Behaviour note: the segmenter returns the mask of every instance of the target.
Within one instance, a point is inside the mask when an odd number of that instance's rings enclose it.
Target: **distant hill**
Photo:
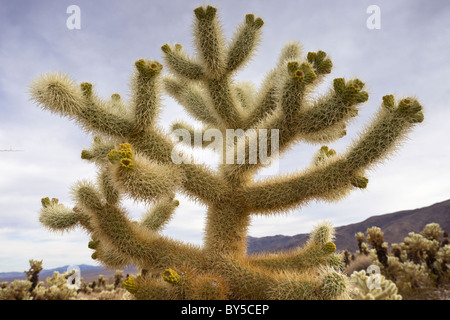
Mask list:
[[[385,241],[390,244],[403,242],[404,238],[411,232],[419,233],[423,229],[426,224],[434,222],[439,224],[445,231],[450,232],[450,199],[427,207],[381,215],[371,217],[361,222],[353,224],[342,226],[336,228],[336,238],[335,242],[338,251],[346,249],[354,253],[357,249],[357,244],[354,235],[358,232],[364,232],[369,228],[373,226],[380,227],[384,234]],[[264,251],[271,252],[287,250],[292,249],[303,244],[308,238],[309,234],[299,234],[291,236],[278,235],[258,238],[254,237],[248,237],[248,247],[247,252],[250,254]],[[79,265],[82,278],[86,282],[96,281],[101,273],[107,279],[114,275],[115,270],[108,270],[100,266],[83,265]],[[25,272],[4,272],[0,274],[0,282],[5,281],[11,282],[15,279],[26,279]],[[64,273],[68,266],[64,266],[58,268],[47,270],[43,270],[40,274],[40,280],[44,280],[55,272]],[[137,270],[133,267],[124,270],[124,276],[127,274],[136,274]]]
[[[380,227],[384,234],[384,240],[390,244],[402,242],[409,232],[420,233],[426,224],[434,222],[439,224],[443,230],[450,232],[450,199],[427,207],[411,210],[407,210],[383,215],[373,216],[361,222],[344,226],[336,227],[336,239],[335,243],[338,251],[346,249],[354,253],[357,249],[357,243],[354,236],[357,232],[361,232],[365,233],[367,229],[374,226]],[[278,235],[258,238],[252,237],[248,237],[248,247],[247,252],[250,254],[264,251],[269,252],[282,251],[292,249],[303,244],[307,241],[309,234],[297,234],[299,235],[289,236]]]

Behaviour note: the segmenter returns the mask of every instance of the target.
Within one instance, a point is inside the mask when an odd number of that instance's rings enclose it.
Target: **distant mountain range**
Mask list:
[[[420,233],[426,224],[434,222],[439,224],[443,230],[450,232],[450,199],[427,207],[417,209],[401,211],[393,213],[373,216],[361,222],[338,227],[335,228],[336,232],[336,237],[335,242],[338,251],[347,250],[354,253],[357,249],[357,243],[354,236],[357,232],[361,232],[365,233],[368,228],[375,226],[380,228],[384,233],[384,240],[390,244],[403,242],[404,238],[411,232]],[[248,242],[248,253],[285,251],[304,244],[308,238],[309,234],[299,234],[292,236],[287,236],[279,235],[257,238],[249,237]]]
[[[420,233],[426,224],[434,222],[439,224],[443,230],[450,232],[450,199],[427,207],[374,216],[358,223],[336,227],[336,238],[335,242],[338,252],[346,249],[354,253],[357,249],[357,243],[354,236],[357,232],[361,232],[365,233],[368,228],[375,226],[380,227],[384,234],[384,240],[390,244],[402,242],[409,232]],[[308,238],[309,234],[300,234],[291,236],[278,235],[258,238],[254,237],[248,237],[248,253],[285,251],[303,245]],[[106,269],[100,266],[83,265],[79,265],[81,275],[84,281],[89,282],[98,279],[99,274],[103,274],[106,280],[114,275],[115,271]],[[5,281],[9,282],[15,279],[26,279],[25,272],[4,272],[0,274],[0,282]],[[64,273],[68,266],[59,267],[59,268],[44,270],[40,273],[40,280],[44,280],[55,272]],[[132,267],[124,270],[124,276],[127,274],[134,274],[138,271]]]

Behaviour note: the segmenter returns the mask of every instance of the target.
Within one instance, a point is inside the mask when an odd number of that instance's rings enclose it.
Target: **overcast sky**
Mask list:
[[[399,98],[410,96],[417,97],[424,107],[425,122],[416,127],[398,153],[368,174],[369,184],[365,191],[356,190],[347,198],[337,203],[314,203],[281,216],[253,219],[249,234],[257,237],[280,234],[289,235],[309,232],[314,224],[325,219],[337,226],[359,222],[371,216],[430,205],[450,198],[450,124],[450,81],[450,1],[435,1],[324,0],[316,1],[251,0],[203,1],[172,0],[158,1],[23,1],[0,0],[0,149],[21,151],[0,151],[0,272],[26,270],[30,259],[43,259],[45,269],[70,264],[95,264],[87,247],[89,237],[81,228],[61,235],[49,232],[38,221],[41,198],[46,196],[58,198],[67,205],[72,205],[69,189],[78,179],[95,178],[95,166],[79,158],[82,150],[90,145],[91,137],[81,131],[75,123],[41,110],[28,99],[27,88],[33,78],[50,71],[62,71],[80,82],[92,82],[99,95],[105,98],[116,92],[127,98],[129,91],[128,85],[135,61],[141,58],[162,59],[160,47],[166,43],[181,43],[192,53],[191,26],[194,8],[207,3],[217,7],[227,38],[232,35],[235,27],[243,21],[245,14],[253,13],[264,20],[262,42],[252,63],[238,74],[238,79],[252,81],[257,85],[276,62],[280,49],[289,40],[300,40],[306,52],[324,50],[332,57],[334,68],[324,87],[337,77],[358,77],[367,84],[370,98],[362,107],[359,118],[349,126],[347,137],[329,146],[343,152],[380,106],[382,95],[394,94]],[[164,234],[200,245],[206,209],[179,195],[180,205]],[[308,166],[312,155],[320,146],[313,147],[299,144],[283,157],[280,163],[280,172],[292,172]],[[191,119],[172,98],[164,96],[164,108],[159,125],[167,129],[175,119]],[[81,10],[81,30],[71,30],[66,27],[67,6],[77,4]],[[377,4],[381,11],[381,29],[370,30],[367,26],[367,6]],[[128,201],[133,218],[138,219],[145,209]]]

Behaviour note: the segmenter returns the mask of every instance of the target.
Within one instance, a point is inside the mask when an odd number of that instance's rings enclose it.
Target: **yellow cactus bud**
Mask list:
[[[294,75],[295,77],[300,79],[304,77],[304,74],[302,70],[299,70],[295,71]]]
[[[138,288],[138,286],[135,280],[132,276],[129,276],[124,282],[123,280],[123,285],[125,288],[125,289],[131,293],[133,293],[137,292]]]
[[[135,64],[136,68],[141,75],[148,78],[151,78],[156,75],[162,70],[162,66],[159,62],[155,61],[149,61],[142,59],[141,59],[135,62]]]
[[[162,275],[164,280],[172,284],[176,284],[180,282],[181,278],[179,274],[175,271],[172,269],[166,269],[163,273]]]
[[[336,245],[332,242],[327,242],[323,247],[326,252],[332,254],[330,253],[334,253],[336,250]]]
[[[118,152],[116,151],[118,150],[112,149],[107,155],[108,160],[112,163],[113,163],[119,160],[120,158],[120,156]]]
[[[122,158],[132,158],[132,148],[130,144],[129,143],[119,144],[119,153]]]
[[[82,150],[81,155],[81,159],[83,159],[87,160],[91,158],[91,154],[90,154],[89,150]]]
[[[50,199],[48,198],[50,197],[46,197],[41,199],[41,203],[44,208],[49,206],[51,203]]]
[[[81,87],[82,92],[85,97],[90,97],[92,94],[92,85],[91,83],[83,82],[85,83],[81,83],[80,87]]]
[[[99,241],[91,240],[90,242],[89,240],[88,247],[88,248],[96,250],[95,249],[98,247]]]
[[[120,165],[124,168],[128,169],[132,169],[134,165],[134,164],[133,160],[132,160],[128,158],[124,158],[120,160]]]

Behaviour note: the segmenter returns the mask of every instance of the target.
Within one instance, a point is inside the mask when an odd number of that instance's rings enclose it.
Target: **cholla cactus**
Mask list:
[[[365,171],[386,158],[403,139],[413,126],[423,120],[422,107],[416,99],[406,98],[397,102],[393,95],[386,95],[374,120],[346,152],[341,155],[324,145],[346,135],[346,126],[358,113],[358,108],[369,98],[360,79],[336,78],[327,94],[315,100],[311,99],[310,93],[332,69],[332,62],[324,51],[303,53],[298,42],[289,42],[282,50],[277,64],[266,76],[259,90],[247,82],[235,82],[234,76],[251,58],[260,40],[263,20],[249,13],[227,44],[215,8],[208,6],[195,9],[194,37],[197,56],[188,55],[180,44],[162,46],[165,65],[173,75],[162,77],[162,65],[156,61],[141,59],[135,63],[136,71],[133,77],[131,101],[126,102],[116,93],[107,101],[98,98],[91,83],[76,84],[69,77],[56,73],[44,75],[32,82],[31,96],[42,108],[74,120],[85,130],[96,135],[91,148],[82,152],[82,158],[98,164],[99,172],[97,183],[81,181],[73,189],[75,208],[70,208],[55,200],[43,199],[40,221],[51,230],[66,230],[81,224],[92,236],[93,258],[114,269],[133,263],[150,274],[124,286],[141,298],[188,297],[188,291],[177,291],[181,286],[172,286],[161,279],[161,272],[170,268],[181,274],[181,270],[190,270],[185,283],[197,283],[196,298],[211,298],[211,292],[226,293],[226,298],[249,299],[334,299],[346,294],[345,278],[336,270],[323,267],[340,264],[340,256],[334,255],[333,228],[328,222],[317,226],[305,247],[283,254],[246,256],[247,232],[252,216],[278,214],[307,204],[314,200],[339,200],[355,189],[364,189],[368,182]],[[162,89],[179,102],[191,115],[204,124],[202,146],[218,151],[222,161],[216,172],[205,165],[193,163],[156,124],[160,109]],[[179,203],[173,198],[178,191],[208,207],[203,247],[192,246],[163,236],[159,233],[172,216]],[[260,158],[252,161],[254,154],[265,153],[270,159],[299,142],[322,143],[308,170],[255,182],[254,175],[269,163]],[[121,204],[122,194],[151,205],[141,221],[131,222]],[[189,134],[183,141],[191,145],[195,142],[195,129],[180,120],[172,128]],[[243,130],[246,134],[230,141],[212,138],[210,128],[226,137],[228,130]],[[263,136],[262,142],[252,149],[251,137]]]
[[[364,243],[365,239],[364,233],[361,232],[357,232],[355,235],[355,239],[356,238],[360,254],[368,255],[369,253],[366,243],[365,242]]]
[[[98,278],[98,284],[97,288],[100,290],[104,290],[106,287],[106,280],[105,280],[103,275],[99,275]]]
[[[422,231],[418,234],[410,232],[408,236],[404,238],[404,242],[391,244],[391,254],[388,256],[388,245],[384,240],[383,233],[379,227],[367,228],[367,240],[374,249],[376,254],[370,253],[373,258],[373,264],[378,265],[386,278],[395,282],[399,292],[405,299],[426,298],[437,298],[439,289],[445,290],[449,283],[450,277],[450,271],[448,267],[448,261],[450,261],[450,245],[442,244],[445,242],[441,240],[441,236],[446,234],[437,223],[431,223],[426,225]],[[365,243],[360,244],[358,240],[358,245],[365,245]],[[361,233],[360,238],[365,235]]]
[[[412,232],[404,239],[403,248],[406,252],[408,259],[412,261],[417,264],[425,262],[427,266],[431,268],[436,259],[436,255],[440,244],[439,240],[430,240],[420,234],[416,234]]]
[[[120,288],[122,285],[123,274],[123,270],[116,270],[114,276],[114,289]]]
[[[450,282],[450,245],[446,245],[441,247],[437,253],[437,258],[434,264],[435,264],[435,269],[446,278],[447,282]]]
[[[77,288],[72,288],[67,285],[67,274],[61,274],[55,271],[51,277],[48,277],[45,281],[45,286],[43,282],[40,282],[33,292],[33,296],[35,300],[75,300],[77,297]]]
[[[389,268],[385,271],[390,279],[395,280],[395,282],[401,295],[406,299],[425,299],[434,298],[434,292],[437,288],[434,277],[430,270],[425,263],[420,263],[418,264],[408,260],[404,262],[400,262],[396,257],[389,257]]]
[[[15,280],[10,283],[2,283],[0,290],[0,300],[32,300],[33,296],[31,295],[30,290],[33,285],[31,281],[27,280]]]
[[[27,280],[15,280],[8,285],[8,283],[0,285],[0,300],[64,300],[75,299],[77,296],[77,290],[67,286],[67,281],[68,273],[62,274],[56,272],[45,280],[45,284],[38,281],[38,275],[43,269],[42,265],[43,261],[29,259],[30,267],[29,271],[24,271],[27,275]]]
[[[43,269],[42,265],[43,261],[44,260],[39,260],[41,261],[30,259],[32,260],[29,260],[30,265],[30,269],[27,271],[25,271],[27,278],[32,284],[31,289],[30,287],[30,292],[34,290],[36,287],[39,281],[39,274]]]
[[[374,227],[367,229],[366,234],[367,232],[367,241],[376,251],[377,257],[379,262],[385,267],[387,267],[388,259],[387,255],[388,251],[388,246],[386,242],[384,242],[384,234],[379,227]]]
[[[444,233],[444,232],[438,223],[428,223],[420,233],[423,236],[429,240],[435,240],[439,242],[440,242],[441,235],[445,234]]]
[[[355,271],[351,276],[351,282],[353,286],[353,290],[351,292],[352,297],[357,300],[402,300],[402,296],[398,294],[398,289],[393,281],[387,280],[382,274],[378,275],[378,287],[372,287],[367,285],[369,278],[364,270],[358,271],[360,272]]]

